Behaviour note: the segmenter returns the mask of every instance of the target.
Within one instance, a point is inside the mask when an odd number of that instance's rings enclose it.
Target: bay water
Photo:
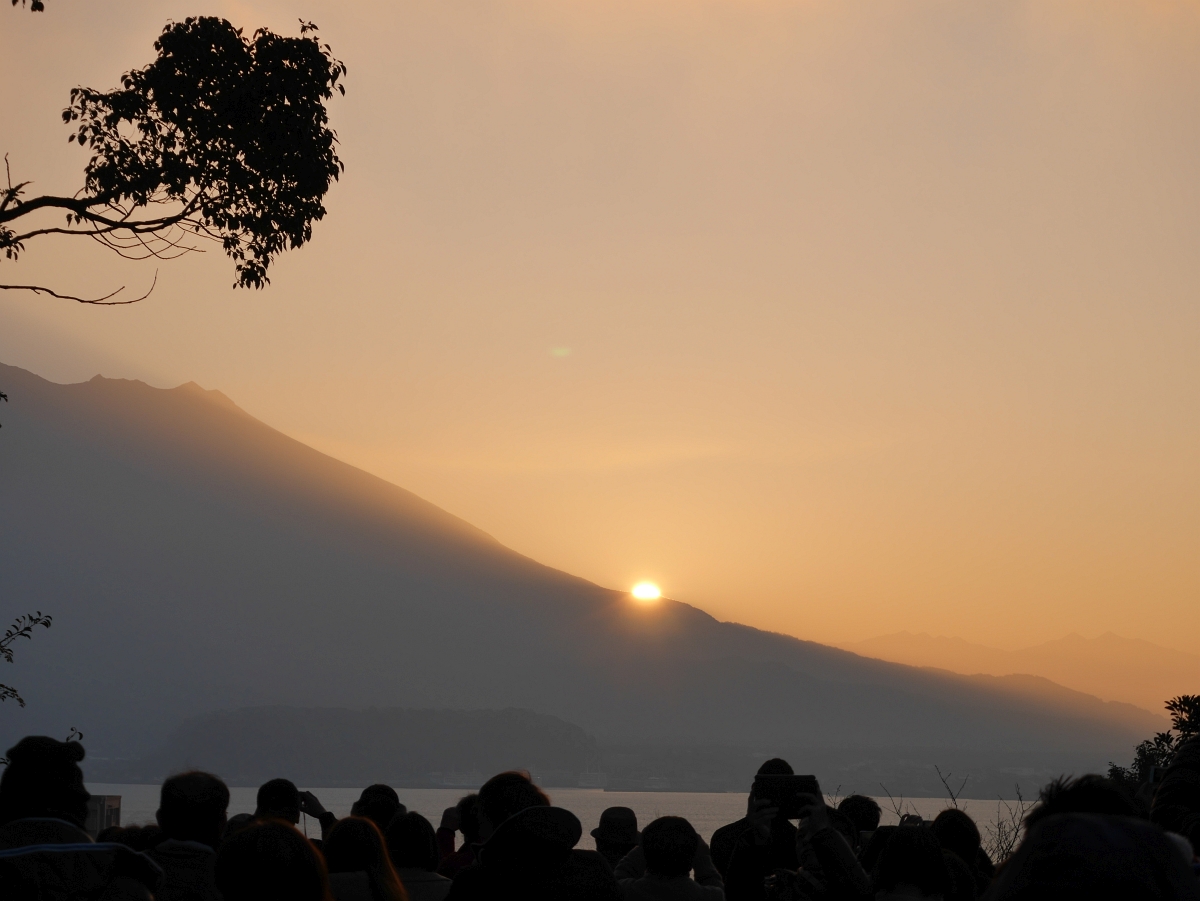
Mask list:
[[[583,824],[584,833],[578,848],[595,849],[590,831],[598,824],[601,812],[608,807],[624,806],[635,810],[640,828],[659,816],[672,815],[686,817],[707,842],[716,829],[745,815],[747,795],[743,793],[623,792],[573,788],[546,788],[553,804],[573,811]],[[143,825],[154,822],[159,796],[159,785],[91,783],[87,789],[94,795],[121,795],[121,825]],[[402,788],[396,790],[405,806],[424,815],[436,828],[444,811],[469,791],[461,788]],[[882,825],[898,823],[898,812],[916,813],[929,820],[951,803],[945,798],[877,799],[883,811]],[[340,817],[347,815],[362,789],[303,787],[313,792],[326,808]],[[958,806],[974,817],[982,833],[988,825],[995,823],[1000,812],[997,800],[959,799]],[[256,787],[232,787],[229,814],[252,813],[255,807]],[[319,826],[311,818],[303,817],[299,827],[312,837],[319,837]]]

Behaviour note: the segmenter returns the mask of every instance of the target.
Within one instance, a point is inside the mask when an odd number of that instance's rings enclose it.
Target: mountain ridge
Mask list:
[[[21,476],[0,481],[0,587],[20,607],[53,612],[56,626],[23,651],[12,674],[31,706],[0,720],[3,735],[80,727],[106,755],[144,754],[186,716],[208,711],[272,705],[347,707],[522,708],[564,719],[607,741],[849,747],[934,747],[1062,756],[1069,766],[1099,766],[1156,728],[1159,718],[1034,690],[905,666],[715,618],[699,609],[668,598],[651,607],[510,550],[482,531],[406,490],[304,445],[245,413],[222,394],[186,384],[170,390],[103,378],[65,387],[0,363],[0,382],[11,397],[0,445],[0,466]]]
[[[1200,656],[1139,639],[1125,638],[1110,631],[1090,639],[1076,633],[1012,650],[1005,650],[955,637],[901,631],[858,642],[844,643],[838,646],[881,659],[923,667],[934,667],[962,674],[1003,675],[1025,673],[1043,677],[1066,687],[1105,699],[1129,703],[1161,715],[1165,701],[1179,694],[1200,692]]]

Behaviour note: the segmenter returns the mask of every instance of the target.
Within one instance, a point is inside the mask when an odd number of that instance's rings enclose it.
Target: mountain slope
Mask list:
[[[937,667],[964,674],[979,673],[997,675],[1024,673],[1044,677],[1067,687],[1108,699],[1130,703],[1161,714],[1165,700],[1180,694],[1200,692],[1200,655],[1169,649],[1144,640],[1124,638],[1109,632],[1092,639],[1074,635],[1013,651],[1006,651],[954,638],[902,632],[845,645],[849,651],[909,665]]]
[[[1099,766],[1159,725],[1159,718],[1119,705],[1097,705],[874,660],[836,649],[717,620],[670,599],[649,607],[511,552],[477,529],[399,488],[309,448],[254,420],[221,395],[190,384],[169,390],[100,377],[78,385],[56,385],[14,367],[0,366],[0,381],[11,398],[0,439],[0,596],[11,612],[39,609],[55,614],[54,628],[20,650],[20,661],[6,671],[31,703],[27,710],[0,709],[0,739],[32,731],[84,730],[94,753],[115,756],[143,753],[188,715],[245,706],[460,708],[525,708],[574,722],[601,740],[825,747],[935,747],[1063,754]]]

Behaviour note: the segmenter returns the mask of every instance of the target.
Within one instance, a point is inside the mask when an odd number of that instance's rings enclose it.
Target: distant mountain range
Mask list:
[[[1133,704],[1160,714],[1166,700],[1180,694],[1200,694],[1200,655],[1174,650],[1144,640],[1124,638],[1110,632],[1091,639],[1075,634],[1010,652],[956,638],[909,632],[899,632],[841,646],[845,649],[871,657],[922,667],[935,667],[963,674],[1004,675],[1018,673],[1040,676],[1070,688],[1109,700]]]
[[[20,686],[29,707],[0,706],[0,749],[23,733],[83,730],[92,759],[146,758],[190,717],[245,708],[520,709],[560,718],[610,747],[713,749],[745,761],[783,748],[878,777],[896,760],[928,771],[941,759],[1017,772],[1094,769],[1121,758],[1164,720],[1129,704],[1107,703],[1039,679],[960,675],[905,666],[716,619],[696,608],[668,599],[651,606],[515,554],[478,529],[390,483],[315,451],[250,417],[222,394],[190,384],[167,390],[102,377],[62,386],[0,364],[0,385],[9,395],[0,436],[0,612],[47,611],[55,625],[22,646],[2,677]]]

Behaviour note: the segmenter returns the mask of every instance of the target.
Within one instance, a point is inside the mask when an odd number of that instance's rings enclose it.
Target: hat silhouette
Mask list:
[[[582,827],[577,817],[568,810],[550,806],[533,806],[525,809],[511,816],[500,825],[479,851],[480,861],[486,866],[517,870],[524,868],[536,870],[559,865],[567,858],[582,834]]]
[[[637,820],[635,812],[627,807],[610,807],[602,812],[598,827],[590,831],[591,835],[598,840],[619,843],[635,844],[639,841],[641,833],[637,828]]]

